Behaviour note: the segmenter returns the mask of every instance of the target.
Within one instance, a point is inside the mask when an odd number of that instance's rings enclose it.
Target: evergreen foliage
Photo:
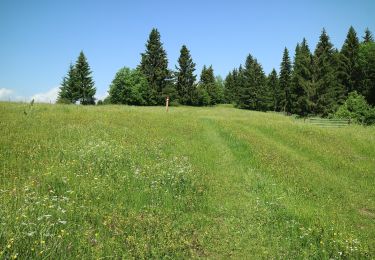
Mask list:
[[[374,41],[373,36],[370,30],[367,28],[365,31],[365,36],[363,38],[363,42],[366,43],[373,43]]]
[[[179,67],[178,65],[177,70],[176,75],[177,81],[176,86],[178,94],[179,102],[181,104],[188,105],[192,105],[193,103],[195,87],[194,84],[196,80],[196,75],[194,75],[195,68],[195,64],[192,59],[189,51],[185,45],[183,45],[180,52],[180,56],[178,60]]]
[[[291,79],[292,67],[289,55],[288,49],[285,47],[284,49],[282,61],[280,67],[280,74],[279,83],[282,94],[281,95],[281,101],[280,103],[283,111],[287,113],[290,113],[292,108],[291,85]]]
[[[71,65],[67,74],[63,79],[58,96],[57,103],[75,103],[79,100],[81,105],[90,105],[95,104],[95,100],[94,96],[96,92],[96,88],[94,86],[94,82],[91,75],[91,70],[87,60],[82,50],[75,64],[75,66]]]
[[[291,97],[292,103],[291,112],[302,116],[306,116],[312,112],[314,104],[312,100],[313,92],[312,80],[313,76],[313,69],[312,56],[307,43],[305,39],[303,39],[302,43],[296,47],[295,54],[291,83]]]
[[[362,86],[362,90],[361,94],[365,96],[368,103],[375,106],[375,42],[368,42],[361,44],[359,52],[359,63],[362,70],[363,76],[361,86]]]
[[[96,92],[96,88],[94,86],[94,82],[91,75],[91,70],[87,60],[83,52],[84,51],[81,51],[75,65],[76,85],[77,85],[79,101],[83,105],[95,104],[95,100],[94,96]]]
[[[207,68],[204,64],[200,77],[200,81],[199,83],[200,87],[206,91],[208,95],[210,100],[209,105],[214,105],[219,103],[220,101],[220,96],[218,88],[216,84],[214,73],[212,66],[212,65]]]
[[[341,60],[340,65],[340,74],[341,82],[346,88],[346,93],[350,92],[355,91],[361,92],[361,70],[359,64],[359,41],[355,31],[353,27],[350,27],[345,41],[342,47],[340,56]]]
[[[279,81],[277,73],[275,69],[273,69],[267,78],[267,85],[272,97],[272,104],[270,109],[274,111],[280,111],[281,107],[280,105],[281,99],[281,91],[279,85]]]
[[[79,98],[78,88],[76,82],[76,75],[74,66],[71,63],[67,74],[63,79],[58,96],[57,103],[65,103],[67,104],[71,103],[75,103]]]
[[[149,36],[149,38],[146,44],[146,48],[145,52],[141,54],[141,62],[139,68],[146,77],[148,81],[149,85],[149,91],[148,105],[162,105],[165,101],[163,95],[164,88],[167,87],[168,79],[171,77],[170,72],[168,69],[168,64],[167,55],[160,40],[160,34],[157,29],[153,28]]]
[[[325,116],[333,112],[337,109],[337,106],[343,102],[344,94],[344,88],[339,81],[338,76],[338,72],[337,63],[335,51],[331,42],[324,28],[323,30],[318,43],[315,50],[314,55],[314,98],[315,106],[314,110],[315,114]]]

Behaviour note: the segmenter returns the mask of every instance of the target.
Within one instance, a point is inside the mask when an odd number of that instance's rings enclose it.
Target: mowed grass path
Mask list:
[[[92,107],[35,104],[30,110],[26,104],[0,103],[0,258],[44,258],[48,259],[71,258],[83,259],[102,258],[233,258],[375,258],[375,127],[350,126],[342,128],[319,128],[282,115],[240,110],[225,106],[208,108],[172,107],[168,113],[161,107],[100,106]]]

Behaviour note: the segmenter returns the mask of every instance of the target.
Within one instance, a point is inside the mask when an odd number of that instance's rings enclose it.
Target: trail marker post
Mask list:
[[[169,96],[167,96],[166,99],[166,112],[168,112],[169,108]]]

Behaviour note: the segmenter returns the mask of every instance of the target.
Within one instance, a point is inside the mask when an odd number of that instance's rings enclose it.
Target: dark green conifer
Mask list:
[[[163,91],[167,84],[168,79],[170,75],[168,68],[168,64],[167,55],[160,40],[160,34],[157,29],[153,28],[149,36],[149,38],[146,44],[146,51],[140,55],[142,55],[141,62],[139,67],[142,72],[146,77],[148,81],[150,89],[149,90],[149,96],[147,102],[150,105],[164,104],[165,102],[163,95]]]
[[[365,36],[363,38],[363,42],[366,43],[370,43],[374,42],[373,36],[371,32],[367,27],[365,31]]]
[[[346,93],[351,93],[349,92],[356,91],[361,92],[361,69],[359,65],[359,41],[357,37],[356,33],[353,27],[350,27],[345,41],[342,47],[340,54],[340,78],[341,82],[346,88]]]
[[[324,29],[323,29],[318,43],[315,50],[314,55],[314,98],[313,100],[315,104],[314,112],[319,115],[326,116],[331,113],[335,111],[339,104],[343,103],[344,95],[344,89],[343,85],[339,82],[338,77],[338,71],[335,51],[332,44],[329,39],[329,37]]]
[[[95,100],[94,96],[96,92],[96,88],[94,86],[94,82],[91,75],[91,70],[87,60],[83,52],[84,51],[81,51],[75,65],[75,79],[78,92],[79,101],[83,105],[95,104]]]
[[[175,69],[177,69],[176,75],[177,81],[176,85],[179,98],[179,102],[182,104],[189,105],[193,105],[193,97],[195,89],[194,83],[196,79],[196,75],[194,75],[195,68],[195,64],[192,59],[189,51],[185,45],[183,45],[180,52],[180,56],[178,60],[179,66]]]
[[[291,90],[291,78],[292,68],[288,50],[285,46],[285,48],[283,54],[283,56],[280,68],[280,72],[279,85],[282,93],[281,97],[281,101],[280,103],[283,111],[287,113],[291,112],[292,105]]]
[[[281,107],[280,108],[281,95],[281,91],[279,85],[279,81],[277,73],[275,69],[273,69],[267,78],[267,83],[268,89],[271,93],[272,99],[272,104],[270,109],[274,111],[280,111]]]
[[[305,116],[312,113],[313,105],[312,99],[313,93],[312,76],[313,78],[312,56],[306,41],[304,38],[301,45],[297,44],[293,69],[292,76],[291,99],[292,97],[292,113],[299,114],[297,115]]]
[[[76,80],[76,75],[74,66],[71,63],[67,74],[63,79],[58,96],[57,103],[75,103],[79,98],[79,94],[77,85]]]

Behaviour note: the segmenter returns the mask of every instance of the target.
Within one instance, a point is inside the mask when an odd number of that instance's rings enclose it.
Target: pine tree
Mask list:
[[[189,51],[185,45],[183,45],[180,52],[180,56],[178,60],[179,66],[180,67],[176,67],[177,71],[176,73],[177,81],[176,85],[178,93],[179,99],[179,103],[187,105],[192,105],[193,101],[193,96],[195,89],[194,83],[196,79],[196,75],[194,75],[195,68],[195,64],[192,59]]]
[[[238,107],[240,108],[247,109],[251,109],[255,110],[256,106],[256,95],[255,91],[254,80],[253,65],[255,61],[251,54],[249,54],[246,59],[245,63],[245,67],[243,70],[241,65],[240,67],[238,80],[239,78],[238,93]]]
[[[164,104],[165,101],[162,94],[164,89],[167,85],[167,81],[170,76],[168,68],[168,64],[167,55],[160,40],[160,34],[157,29],[153,28],[149,36],[149,38],[146,44],[146,51],[141,54],[142,58],[139,67],[147,79],[150,87],[148,101],[149,105]]]
[[[289,113],[291,112],[292,105],[291,90],[291,78],[292,68],[288,50],[285,46],[285,48],[283,54],[283,56],[280,68],[280,72],[279,85],[282,92],[281,98],[281,102],[280,103],[282,107],[282,111]]]
[[[253,70],[253,78],[254,82],[253,83],[255,94],[256,99],[255,100],[255,110],[266,111],[271,109],[272,103],[272,99],[271,92],[269,91],[266,79],[266,76],[260,63],[255,59],[254,60],[253,67],[252,72]]]
[[[210,105],[214,105],[218,103],[219,101],[219,95],[215,80],[214,72],[211,64],[208,68],[204,65],[200,77],[200,84],[207,92],[210,98]]]
[[[58,96],[57,103],[75,103],[79,98],[79,94],[77,85],[76,80],[76,74],[74,66],[71,63],[67,74],[68,75],[63,78]]]
[[[293,69],[292,76],[292,85],[291,89],[292,105],[292,113],[298,114],[302,116],[305,116],[311,113],[313,108],[312,98],[313,94],[312,81],[313,72],[312,61],[312,56],[306,41],[304,38],[301,45],[297,44]]]
[[[81,51],[79,56],[76,62],[75,66],[76,82],[78,90],[78,94],[80,102],[83,105],[95,104],[95,100],[94,96],[96,92],[96,88],[94,86],[94,82],[91,75],[91,70],[83,51]]]
[[[361,70],[359,66],[359,41],[357,37],[356,33],[353,27],[350,27],[348,32],[347,37],[341,50],[340,61],[340,78],[341,82],[346,88],[346,93],[351,93],[349,92],[356,91],[361,92]]]
[[[373,36],[371,32],[367,27],[365,31],[365,36],[363,38],[363,42],[366,43],[370,43],[374,42]]]
[[[316,114],[326,116],[336,110],[337,106],[343,102],[344,94],[344,89],[343,85],[339,83],[338,76],[338,71],[335,51],[332,44],[329,39],[329,37],[324,29],[323,29],[318,43],[315,50],[314,55],[314,94],[315,112]]]
[[[280,111],[281,107],[280,109],[281,91],[279,85],[279,81],[277,73],[275,69],[273,69],[267,78],[267,83],[268,89],[271,93],[272,97],[272,103],[270,109],[274,111]]]
[[[224,99],[225,103],[230,103],[234,102],[234,77],[232,72],[229,72],[225,79],[224,88]]]

